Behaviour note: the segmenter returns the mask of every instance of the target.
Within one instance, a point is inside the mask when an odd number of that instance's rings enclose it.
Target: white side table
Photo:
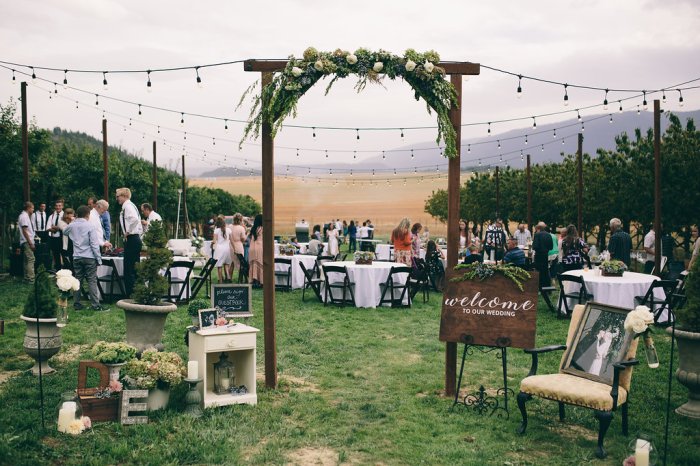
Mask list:
[[[198,376],[203,379],[198,389],[202,395],[202,404],[204,408],[243,403],[253,405],[257,405],[256,380],[256,333],[260,331],[253,327],[238,323],[232,327],[224,327],[220,329],[201,331],[190,333],[189,340],[189,360],[198,361]],[[244,385],[249,392],[245,394],[217,394],[214,390],[214,366],[219,360],[221,353],[227,353],[228,358],[235,366],[235,385]]]

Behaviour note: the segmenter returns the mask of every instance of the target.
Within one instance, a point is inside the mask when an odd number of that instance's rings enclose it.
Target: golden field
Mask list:
[[[433,191],[441,188],[446,190],[447,178],[420,182],[418,177],[407,177],[405,186],[403,177],[399,177],[389,185],[385,182],[370,185],[367,183],[352,185],[352,178],[336,176],[332,179],[338,181],[336,186],[330,178],[319,181],[302,181],[298,179],[275,178],[275,233],[282,235],[292,234],[295,222],[303,218],[312,225],[326,223],[332,219],[364,221],[369,218],[375,224],[376,235],[387,236],[403,217],[408,217],[412,223],[417,222],[429,227],[432,235],[446,235],[445,225],[424,212],[425,201]],[[260,177],[224,177],[220,178],[195,178],[190,180],[190,185],[220,188],[232,194],[248,194],[262,204],[262,189]]]

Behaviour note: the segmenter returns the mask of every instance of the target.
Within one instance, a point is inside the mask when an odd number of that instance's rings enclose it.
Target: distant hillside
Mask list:
[[[575,117],[573,119],[550,124],[539,124],[536,129],[529,127],[509,131],[489,137],[476,138],[463,140],[462,165],[465,169],[478,166],[480,159],[483,166],[498,163],[501,153],[505,160],[515,157],[515,161],[511,162],[511,166],[518,168],[524,166],[519,157],[520,149],[526,155],[529,151],[533,163],[555,162],[561,160],[561,153],[575,153],[577,149],[577,134],[582,126]],[[584,152],[593,155],[599,148],[610,150],[615,149],[615,137],[624,132],[632,135],[637,128],[644,132],[653,127],[653,113],[648,111],[638,114],[634,112],[612,113],[613,123],[609,123],[610,117],[606,114],[585,116]],[[391,150],[405,150],[407,156],[411,149],[424,149],[415,158],[420,162],[412,161],[410,157],[392,157],[390,166],[381,156],[372,157],[364,161],[360,167],[364,170],[394,168],[407,170],[417,165],[426,166],[446,163],[445,159],[435,147],[434,140],[421,143],[396,147]],[[239,176],[234,168],[226,167],[201,173],[200,177],[230,177]],[[311,168],[325,168],[331,165],[335,168],[358,169],[358,164],[332,163],[334,164],[312,164]],[[674,112],[684,123],[689,117],[700,122],[700,110],[685,112]],[[663,130],[670,124],[665,113],[661,120]],[[557,131],[556,139],[564,138],[564,144],[554,142],[554,128],[561,128]],[[473,145],[470,152],[466,151],[469,144]],[[524,142],[526,134],[528,138],[528,145]],[[294,169],[290,167],[290,173],[294,174]],[[497,147],[500,139],[501,149]]]

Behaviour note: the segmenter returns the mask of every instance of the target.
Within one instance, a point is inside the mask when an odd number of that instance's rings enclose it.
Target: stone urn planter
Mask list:
[[[61,330],[56,324],[57,318],[39,318],[38,331],[37,336],[37,319],[23,316],[20,318],[26,322],[26,328],[23,346],[26,353],[35,360],[35,364],[32,369],[32,375],[39,375],[40,365],[42,374],[48,374],[56,371],[48,365],[48,360],[60,351],[62,344]],[[39,342],[41,349],[41,356],[39,356]]]
[[[164,302],[153,305],[138,304],[134,300],[128,299],[117,301],[116,306],[124,310],[126,323],[126,342],[130,345],[135,346],[140,353],[149,348],[155,348],[160,351],[164,350],[161,342],[163,331],[168,314],[177,310],[177,306],[172,303]]]
[[[147,400],[147,406],[149,411],[154,411],[164,409],[168,406],[170,395],[170,388],[159,388],[157,387],[150,390]]]
[[[689,390],[688,401],[676,409],[676,413],[691,418],[700,419],[700,333],[692,332],[676,329],[675,336],[678,344],[679,358],[679,366],[676,372],[677,380]],[[670,327],[666,329],[669,334],[673,333]]]

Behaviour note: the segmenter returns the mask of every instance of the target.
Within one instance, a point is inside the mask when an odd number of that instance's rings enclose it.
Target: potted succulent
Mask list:
[[[602,276],[622,276],[627,269],[627,267],[624,262],[617,260],[604,260],[600,266]]]
[[[199,309],[205,309],[210,308],[211,304],[209,300],[199,298],[191,301],[188,306],[188,313],[192,320],[192,325],[199,326]]]
[[[685,292],[687,301],[684,306],[674,309],[677,328],[668,328],[667,332],[674,335],[678,343],[679,357],[679,365],[676,375],[679,382],[689,389],[689,400],[675,410],[678,414],[693,418],[700,419],[700,261],[695,261],[685,281]]]
[[[109,380],[119,380],[120,367],[124,366],[129,361],[135,357],[137,352],[136,348],[125,343],[119,342],[112,342],[98,341],[92,348],[92,355],[93,359],[107,366],[109,370]]]
[[[360,265],[372,265],[373,261],[375,258],[375,254],[370,251],[356,251],[353,256],[354,258],[355,264]]]
[[[176,352],[159,352],[154,349],[147,349],[142,354],[141,359],[131,359],[124,368],[123,382],[131,389],[145,389],[149,390],[148,402],[148,410],[156,410],[165,408],[168,404],[170,393],[170,388],[180,383],[185,375],[185,365],[182,359]]]
[[[31,287],[21,318],[26,324],[26,328],[23,346],[26,353],[36,361],[32,369],[32,375],[38,375],[41,367],[42,374],[47,374],[55,371],[48,364],[48,360],[58,352],[62,345],[61,328],[57,326],[58,296],[56,287],[52,284],[48,273],[42,264],[37,271],[34,286]]]
[[[124,310],[126,323],[126,342],[141,351],[154,347],[158,349],[162,349],[161,341],[167,315],[178,308],[175,304],[163,301],[168,289],[168,281],[163,275],[163,271],[172,263],[172,252],[166,248],[167,240],[162,222],[155,221],[150,223],[148,230],[144,236],[143,241],[147,248],[147,258],[137,264],[137,278],[133,294],[133,299],[125,299],[118,301],[116,305]]]

